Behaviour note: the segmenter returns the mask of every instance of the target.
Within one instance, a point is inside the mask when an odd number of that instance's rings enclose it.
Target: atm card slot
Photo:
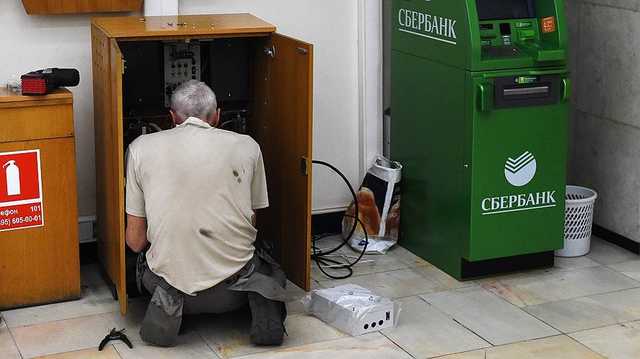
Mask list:
[[[521,88],[523,87],[513,88],[505,88],[503,91],[503,96],[507,97],[511,97],[515,96],[519,97],[540,96],[545,96],[549,95],[550,91],[551,91],[550,86],[537,86],[533,87],[527,87]]]
[[[498,78],[494,80],[494,101],[495,108],[503,108],[520,107],[550,105],[560,102],[560,77],[556,76],[542,76],[536,81],[527,85],[516,84],[516,77]]]

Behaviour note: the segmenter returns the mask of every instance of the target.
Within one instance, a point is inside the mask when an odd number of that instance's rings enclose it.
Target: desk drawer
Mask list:
[[[7,142],[25,141],[42,139],[72,137],[74,135],[73,114],[72,104],[68,104],[39,106],[27,107],[14,107],[0,108],[0,143]]]

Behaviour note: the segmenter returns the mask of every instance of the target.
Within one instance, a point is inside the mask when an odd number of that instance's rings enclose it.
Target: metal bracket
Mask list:
[[[269,46],[271,47],[265,47],[264,50],[265,55],[272,57],[270,58],[275,58],[276,54],[276,49],[274,45]]]

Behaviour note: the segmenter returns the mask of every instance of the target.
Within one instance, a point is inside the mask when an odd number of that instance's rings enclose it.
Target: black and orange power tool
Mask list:
[[[78,86],[80,79],[78,69],[68,69],[50,68],[31,72],[21,76],[22,90],[22,95],[45,95],[60,87],[65,87]]]

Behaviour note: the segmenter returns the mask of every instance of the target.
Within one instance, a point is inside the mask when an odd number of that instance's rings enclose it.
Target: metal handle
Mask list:
[[[539,86],[535,87],[519,88],[514,88],[504,89],[504,96],[521,96],[541,94],[548,94],[550,90],[549,86]]]
[[[562,83],[563,90],[562,91],[562,101],[565,102],[569,100],[571,96],[571,80],[567,78],[563,78]]]
[[[478,84],[477,89],[477,98],[479,110],[482,112],[486,112],[490,111],[491,107],[492,95],[491,86],[488,84]]]

